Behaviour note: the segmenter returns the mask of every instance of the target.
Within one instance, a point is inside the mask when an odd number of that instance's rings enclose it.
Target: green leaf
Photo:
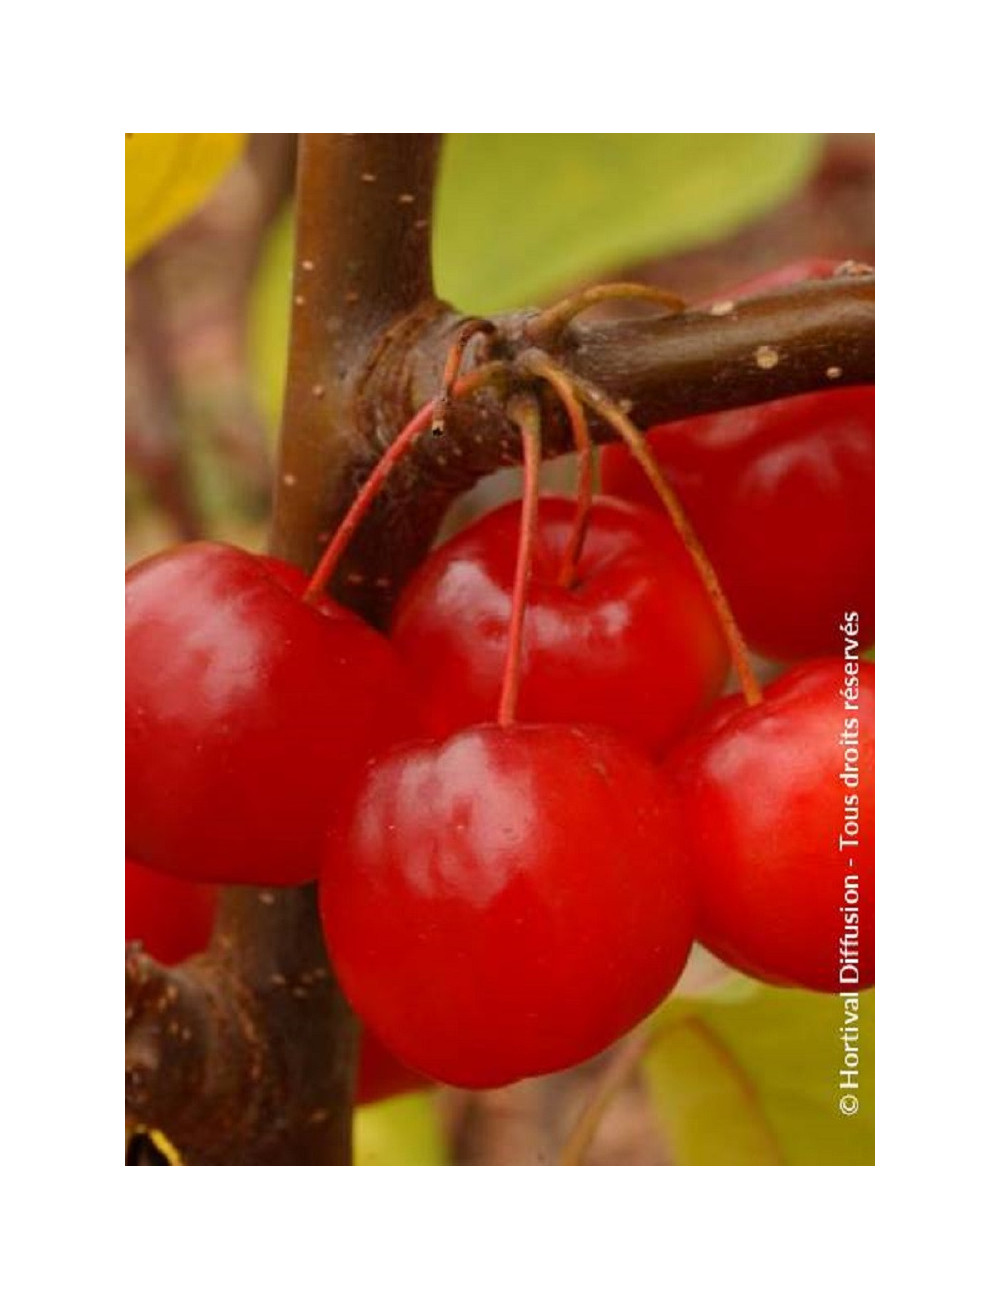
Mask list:
[[[243,147],[245,136],[241,134],[134,134],[126,134],[125,232],[126,236],[126,263],[132,261],[198,207],[238,157]]]
[[[465,311],[485,313],[534,303],[580,281],[615,272],[642,258],[671,253],[720,238],[787,198],[803,181],[817,158],[819,137],[799,134],[457,134],[446,138],[435,219],[435,272],[439,293]]]
[[[248,348],[255,395],[273,433],[279,426],[283,397],[288,339],[290,327],[292,266],[294,245],[293,211],[289,205],[279,216],[268,233],[251,293],[248,324]]]
[[[711,996],[674,998],[658,1012],[656,1038],[644,1062],[646,1079],[678,1164],[770,1164],[853,1165],[874,1164],[874,993],[858,997],[858,1092],[842,1091],[840,1073],[845,1064],[841,1031],[845,1023],[845,998],[767,986],[736,977]],[[858,1112],[846,1115],[839,1110],[842,1097],[857,1097]]]
[[[355,1165],[440,1165],[449,1163],[440,1121],[431,1094],[419,1092],[360,1107],[355,1112],[354,1125]]]

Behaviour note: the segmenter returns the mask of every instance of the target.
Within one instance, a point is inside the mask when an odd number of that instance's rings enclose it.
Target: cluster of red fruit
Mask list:
[[[486,1087],[571,1066],[601,1050],[647,1015],[674,987],[696,938],[735,967],[766,980],[833,992],[840,987],[847,869],[859,918],[854,989],[872,983],[873,667],[857,655],[873,638],[873,406],[871,389],[847,389],[669,425],[648,435],[659,462],[689,511],[752,647],[771,658],[802,661],[749,706],[736,696],[718,702],[731,662],[718,615],[673,524],[649,508],[645,486],[616,447],[604,453],[604,496],[591,505],[582,550],[566,565],[578,511],[573,499],[541,498],[526,611],[517,609],[518,506],[497,509],[433,552],[403,591],[388,639],[309,587],[307,576],[287,564],[217,544],[189,544],[134,566],[126,578],[126,852],[156,872],[130,868],[136,900],[165,873],[189,881],[284,886],[320,879],[321,916],[332,962],[364,1025],[410,1068],[457,1086]],[[498,715],[510,621],[524,615],[518,721]],[[157,918],[129,924],[152,945]]]

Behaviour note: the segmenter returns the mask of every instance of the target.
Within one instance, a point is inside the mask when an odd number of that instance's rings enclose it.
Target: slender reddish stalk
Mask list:
[[[584,544],[593,498],[593,446],[584,410],[573,391],[558,369],[539,361],[535,371],[546,379],[561,401],[569,418],[578,455],[578,471],[576,495],[576,510],[570,534],[556,581],[565,588],[570,588],[576,580],[577,568]]]
[[[637,300],[654,302],[669,307],[674,314],[685,310],[686,304],[681,297],[667,290],[653,286],[628,282],[615,282],[590,287],[563,299],[536,315],[527,325],[527,333],[537,343],[550,347],[556,343],[573,319],[591,306],[610,300]]]
[[[639,1065],[652,1040],[652,1034],[648,1026],[643,1025],[619,1042],[610,1057],[604,1070],[598,1078],[560,1153],[559,1165],[581,1165],[608,1106]]]
[[[557,577],[557,583],[567,589],[572,588],[577,580],[577,571],[585,540],[593,498],[593,452],[589,442],[584,446],[577,448],[578,467],[576,489],[576,509],[570,534]],[[578,425],[575,417],[571,417],[575,437]],[[581,426],[586,429],[585,417]]]
[[[523,447],[524,478],[519,538],[506,657],[497,722],[504,727],[514,722],[520,680],[524,625],[531,568],[537,532],[540,469],[541,461],[541,424],[538,404],[534,397],[522,393],[514,396],[508,405],[508,413],[520,430]]]
[[[722,626],[745,699],[750,706],[761,703],[762,691],[751,664],[749,652],[714,568],[692,526],[678,497],[663,475],[641,432],[609,396],[591,384],[564,370],[545,356],[533,352],[521,360],[531,371],[551,380],[550,373],[557,372],[579,398],[615,430],[636,457],[669,515],[697,569]]]
[[[320,598],[369,508],[394,468],[409,452],[419,437],[432,422],[438,402],[437,397],[423,405],[411,419],[384,454],[357,495],[326,548],[310,579],[302,598],[307,603],[313,604]],[[503,363],[491,363],[481,367],[455,382],[452,391],[459,396],[464,396],[494,379],[507,368]]]
[[[446,357],[442,379],[442,390],[435,403],[435,409],[431,424],[431,431],[436,437],[444,433],[446,420],[461,365],[468,343],[478,335],[495,333],[496,327],[491,321],[481,318],[474,318],[463,322],[458,330],[456,339],[450,348]]]

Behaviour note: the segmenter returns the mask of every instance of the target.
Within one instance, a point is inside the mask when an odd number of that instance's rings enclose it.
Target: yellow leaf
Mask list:
[[[422,1091],[357,1108],[354,1117],[355,1165],[439,1165],[448,1163],[441,1123],[431,1096]]]
[[[131,1131],[126,1153],[126,1164],[164,1164],[172,1166],[181,1166],[185,1163],[180,1153],[167,1136],[160,1130],[144,1128],[140,1126]],[[132,1159],[134,1149],[133,1142],[139,1142],[143,1159]]]
[[[246,137],[242,134],[127,134],[125,203],[126,263],[131,262],[199,206],[240,154]]]

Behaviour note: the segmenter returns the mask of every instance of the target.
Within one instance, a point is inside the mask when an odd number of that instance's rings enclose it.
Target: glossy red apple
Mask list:
[[[313,607],[299,599],[307,577],[290,565],[217,543],[195,543],[158,555],[131,568],[126,576],[126,851],[157,870],[200,881],[278,885],[300,884],[318,877],[325,829],[351,780],[367,759],[395,740],[415,734],[413,697],[392,649],[378,633],[328,599]]]
[[[572,1066],[601,1050],[643,1018],[672,989],[686,961],[692,938],[692,903],[675,809],[654,766],[612,733],[570,726],[517,724],[471,728],[443,742],[404,745],[370,764],[352,807],[332,831],[320,897],[324,931],[335,969],[355,1010],[396,1057],[430,1078],[463,1087],[489,1087]]]
[[[362,1031],[355,1103],[361,1106],[431,1086],[431,1081],[402,1063],[368,1028],[364,1027]]]
[[[208,946],[214,922],[217,891],[214,886],[199,884],[154,871],[136,862],[125,859],[125,940],[140,940],[151,956],[166,964],[176,964],[202,951]]]
[[[874,643],[874,388],[850,388],[789,398],[758,406],[681,421],[649,431],[649,444],[682,500],[718,574],[743,635],[757,652],[780,661],[834,652],[839,645],[838,621],[846,608],[860,611],[863,644]],[[605,491],[649,505],[653,493],[622,448],[606,448],[602,464]]]
[[[693,564],[666,514],[607,499],[595,500],[574,584],[560,585],[559,574],[576,511],[573,499],[546,495],[540,501],[538,530],[528,594],[518,711],[521,721],[574,722],[614,727],[648,752],[657,752],[709,705],[723,687],[730,659],[721,628]],[[521,505],[515,501],[484,516],[432,553],[412,577],[398,602],[391,639],[420,685],[433,725],[440,736],[496,717],[506,652]]]
[[[855,661],[856,674],[833,659],[803,664],[767,687],[762,704],[750,708],[727,699],[704,727],[695,731],[664,763],[665,782],[682,810],[698,904],[696,937],[728,964],[766,981],[830,992],[860,990],[874,982],[874,665]]]

